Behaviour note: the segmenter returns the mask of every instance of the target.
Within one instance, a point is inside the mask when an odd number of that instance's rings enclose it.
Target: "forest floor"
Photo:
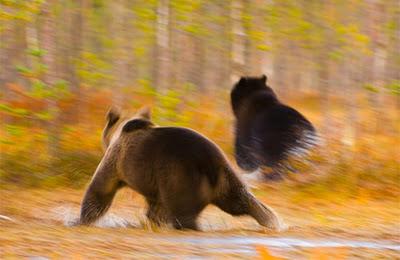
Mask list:
[[[290,194],[276,188],[265,187],[254,191],[257,197],[275,209],[290,227],[287,231],[278,233],[265,230],[249,217],[233,217],[211,206],[204,211],[199,219],[203,232],[177,231],[167,227],[159,228],[150,226],[145,220],[145,205],[141,196],[125,188],[118,193],[110,212],[100,226],[86,227],[67,227],[64,222],[78,215],[80,203],[84,190],[62,188],[48,189],[32,189],[8,188],[0,191],[0,259],[7,259],[130,259],[217,259],[221,258],[300,259],[400,259],[400,202],[395,200],[376,201],[364,199],[349,199],[338,202],[327,201]],[[121,219],[129,220],[135,227],[109,227],[123,223]]]

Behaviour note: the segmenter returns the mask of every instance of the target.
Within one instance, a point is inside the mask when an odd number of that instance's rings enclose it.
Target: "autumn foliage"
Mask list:
[[[102,155],[101,140],[101,132],[105,122],[105,114],[112,103],[112,92],[108,89],[82,89],[78,95],[69,92],[57,101],[57,115],[46,114],[46,98],[31,93],[16,85],[10,85],[9,89],[13,94],[11,98],[3,102],[1,108],[2,127],[1,134],[1,176],[3,185],[26,185],[31,186],[56,185],[79,186],[85,183],[93,173]],[[383,118],[374,118],[374,112],[370,108],[366,96],[360,96],[359,118],[356,125],[356,135],[350,144],[346,139],[345,110],[341,105],[342,100],[336,98],[332,104],[330,129],[326,130],[320,127],[323,120],[319,111],[318,98],[311,95],[292,96],[285,101],[301,109],[318,127],[324,142],[305,160],[304,164],[296,165],[300,170],[299,174],[289,175],[286,184],[306,195],[333,196],[337,197],[358,196],[369,198],[392,197],[399,196],[398,177],[399,141],[396,137],[400,126],[396,113],[396,100],[388,95],[385,111],[385,124],[381,126],[376,123]],[[205,95],[190,89],[171,90],[161,95],[148,86],[138,86],[125,89],[123,110],[133,112],[144,104],[152,106],[154,122],[163,126],[173,125],[193,128],[204,134],[220,145],[233,162],[232,150],[233,134],[232,126],[233,120],[229,106],[228,92],[221,92],[214,95]],[[56,134],[49,131],[49,123],[57,126],[57,149],[55,153],[49,148],[50,136]]]

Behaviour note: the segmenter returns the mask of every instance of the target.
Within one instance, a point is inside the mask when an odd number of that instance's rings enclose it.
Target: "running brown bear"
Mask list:
[[[111,204],[115,194],[121,187],[128,186],[144,196],[148,205],[147,217],[154,223],[169,223],[178,229],[198,229],[196,220],[200,212],[209,204],[214,204],[224,211],[232,215],[251,215],[260,225],[279,231],[283,226],[275,212],[256,199],[239,179],[221,150],[211,141],[197,132],[186,128],[172,127],[157,127],[150,120],[149,110],[142,109],[131,118],[123,118],[116,110],[109,110],[107,117],[108,121],[103,133],[103,143],[106,151],[88,187],[82,203],[79,224],[89,224],[94,222],[106,212]]]
[[[305,153],[310,148],[316,144],[317,140],[316,132],[313,126],[304,116],[294,109],[280,102],[273,90],[267,84],[267,77],[264,75],[260,77],[242,77],[234,86],[231,92],[231,104],[236,121],[235,124],[235,157],[238,164],[243,170],[252,171],[265,167],[272,168],[272,172],[264,177],[275,180],[282,179],[281,173],[287,170],[291,170],[290,166],[287,161],[291,155],[299,156]]]

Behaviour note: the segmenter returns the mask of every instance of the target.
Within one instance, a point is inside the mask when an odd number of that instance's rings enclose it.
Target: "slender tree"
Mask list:
[[[157,6],[156,35],[154,58],[154,70],[153,77],[154,87],[161,90],[165,89],[169,87],[170,71],[170,27],[170,9],[169,0],[159,0]]]

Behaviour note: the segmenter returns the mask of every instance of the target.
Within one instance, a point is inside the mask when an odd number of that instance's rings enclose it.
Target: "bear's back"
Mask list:
[[[302,127],[310,131],[314,131],[314,128],[310,122],[300,113],[296,110],[290,107],[283,104],[275,104],[277,105],[267,107],[260,109],[255,117],[254,121],[255,121],[254,127],[261,128],[260,131],[265,130],[288,131],[293,128]]]
[[[188,174],[199,174],[207,177],[211,185],[216,185],[218,178],[218,174],[223,167],[228,167],[226,159],[221,150],[210,140],[198,133],[190,129],[177,127],[156,127],[146,130],[144,135],[132,136],[133,142],[136,138],[140,141],[134,142],[127,150],[127,155],[131,158],[127,161],[146,169],[149,172],[163,172],[158,170],[160,168],[173,168],[182,170]]]

